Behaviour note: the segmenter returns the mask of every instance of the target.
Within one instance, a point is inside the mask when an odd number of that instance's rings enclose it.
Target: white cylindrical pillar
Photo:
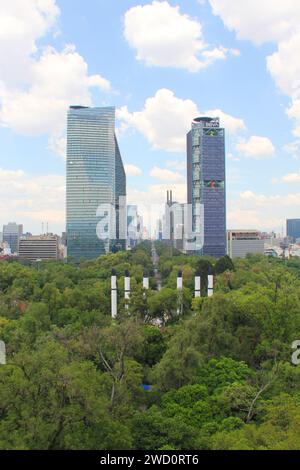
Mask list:
[[[124,287],[125,295],[125,309],[128,310],[129,308],[130,293],[131,287],[130,278],[130,274],[128,270],[126,270],[125,273]]]
[[[201,277],[197,275],[196,277],[195,275],[195,298],[197,298],[201,297]]]
[[[111,281],[111,314],[113,319],[115,319],[117,316],[117,280],[116,271],[114,270],[112,270]]]
[[[208,297],[209,297],[213,296],[214,292],[214,278],[213,273],[211,268],[209,269],[208,278]]]
[[[179,271],[177,277],[177,288],[178,290],[182,290],[183,288],[183,284],[182,271]]]
[[[4,341],[1,340],[0,343],[0,365],[6,365],[6,346],[4,342]]]
[[[148,273],[144,272],[143,279],[143,288],[147,290],[149,290],[149,278]]]
[[[183,311],[183,279],[182,275],[183,275],[182,271],[179,271],[177,277],[177,289],[178,293],[177,304],[177,315],[181,315]]]

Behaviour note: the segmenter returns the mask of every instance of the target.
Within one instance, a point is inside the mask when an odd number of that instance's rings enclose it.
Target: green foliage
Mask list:
[[[219,259],[216,263],[214,267],[214,272],[217,274],[221,274],[226,272],[227,271],[234,271],[234,265],[231,259],[227,254],[226,256]]]
[[[0,367],[0,449],[141,449],[145,450],[194,449],[300,449],[300,369],[291,364],[291,343],[300,337],[300,260],[293,258],[284,262],[255,255],[233,262],[227,257],[217,260],[195,256],[187,256],[161,243],[156,243],[163,286],[158,292],[151,257],[151,243],[145,241],[132,251],[106,255],[95,260],[83,260],[80,265],[48,262],[32,266],[15,262],[0,262],[0,339],[6,342],[8,364]],[[110,319],[110,278],[112,268],[118,273],[119,313],[117,320]],[[131,298],[128,311],[124,303],[124,272],[128,269],[131,274]],[[206,295],[207,275],[211,268],[215,274],[215,295],[209,299]],[[194,300],[194,277],[196,273],[202,277],[202,297]],[[184,288],[181,293],[175,288],[178,269],[183,271]],[[146,291],[141,285],[144,270],[149,271],[150,289]],[[144,390],[143,384],[150,384],[150,391]]]

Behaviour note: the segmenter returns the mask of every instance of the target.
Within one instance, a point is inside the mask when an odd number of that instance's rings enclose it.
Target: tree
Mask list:
[[[114,449],[128,448],[131,444],[127,429],[112,418],[108,413],[106,400],[99,379],[99,374],[93,364],[87,361],[70,361],[67,351],[61,346],[53,341],[48,340],[40,342],[37,350],[28,352],[23,351],[16,355],[13,364],[0,369],[0,408],[2,419],[0,425],[0,448],[5,449]]]
[[[214,270],[215,274],[221,274],[227,271],[234,271],[235,269],[234,265],[231,259],[228,255],[227,255],[219,259],[218,260],[214,266]]]

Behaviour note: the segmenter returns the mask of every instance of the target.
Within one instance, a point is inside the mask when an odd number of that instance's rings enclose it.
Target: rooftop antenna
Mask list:
[[[44,222],[42,222],[42,236],[44,233]]]

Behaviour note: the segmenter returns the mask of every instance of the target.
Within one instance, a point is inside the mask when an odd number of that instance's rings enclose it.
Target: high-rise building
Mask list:
[[[59,258],[59,254],[58,237],[55,235],[43,235],[39,236],[31,236],[21,237],[19,243],[19,256],[21,259],[25,259],[32,262],[40,260],[56,260]]]
[[[125,248],[126,242],[126,177],[118,144],[115,133],[115,107],[92,108],[77,106],[71,106],[68,115],[67,146],[67,255],[77,260],[81,258],[92,259],[110,251],[117,251]]]
[[[15,223],[10,223],[8,224],[3,226],[3,242],[6,242],[9,246],[11,250],[11,253],[16,254],[18,254],[19,248],[19,240],[23,233],[23,225],[19,225]]]
[[[199,117],[192,122],[192,127],[187,136],[187,182],[188,204],[192,204],[192,226],[194,234],[201,234],[202,243],[201,241],[202,248],[195,250],[200,254],[213,256],[218,258],[226,255],[226,199],[225,154],[225,130],[220,127],[219,118]]]
[[[287,236],[291,238],[294,241],[300,238],[300,219],[288,219],[287,222]]]
[[[138,208],[137,205],[128,205],[127,208],[127,247],[129,248],[133,248],[141,241],[142,235],[140,219],[138,212]]]
[[[175,248],[182,251],[184,247],[184,237],[185,231],[184,222],[185,208],[185,204],[181,204],[173,200],[173,191],[167,191],[167,202],[165,206],[165,214],[163,215],[162,230],[162,238],[165,244]]]
[[[158,241],[162,241],[163,239],[163,224],[162,219],[158,219],[156,225],[156,238]]]

